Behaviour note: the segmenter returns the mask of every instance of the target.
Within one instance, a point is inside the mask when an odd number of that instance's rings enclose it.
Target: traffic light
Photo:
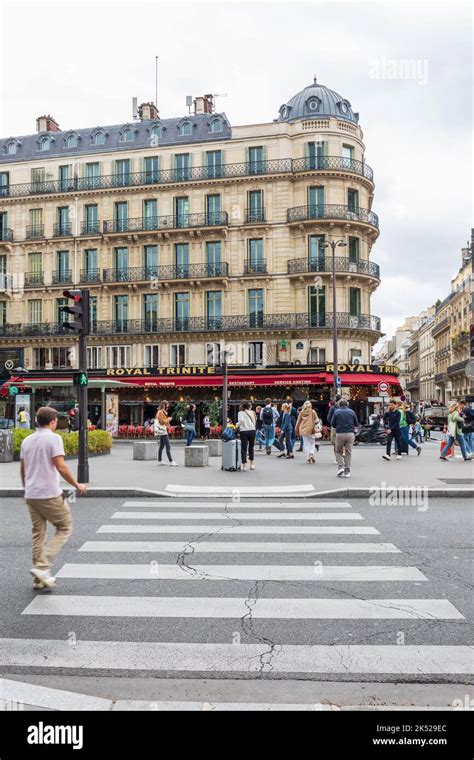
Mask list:
[[[88,384],[88,376],[86,372],[75,372],[73,376],[73,384],[76,386],[87,386]]]
[[[59,308],[59,311],[67,315],[74,315],[73,321],[64,321],[63,326],[67,329],[72,331],[78,335],[85,335],[89,334],[89,290],[74,289],[63,291],[63,296],[73,301],[72,305],[63,306]]]

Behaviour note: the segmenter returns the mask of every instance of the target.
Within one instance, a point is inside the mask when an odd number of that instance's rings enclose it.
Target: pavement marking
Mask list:
[[[229,534],[257,534],[294,535],[318,535],[322,534],[329,535],[380,535],[379,531],[373,527],[367,526],[268,526],[258,526],[226,525],[222,526],[212,525],[201,525],[197,524],[192,526],[184,525],[129,525],[118,524],[101,526],[96,533],[138,533],[185,534],[198,537],[205,533],[210,533],[222,535]]]
[[[146,710],[163,711],[268,711],[371,711],[433,711],[437,710],[444,711],[453,710],[453,706],[427,706],[421,705],[417,706],[409,705],[405,706],[391,705],[340,705],[329,702],[319,702],[315,700],[310,703],[258,703],[203,701],[199,702],[172,701],[118,700],[112,706],[112,711],[142,711]]]
[[[198,520],[202,519],[219,521],[232,519],[237,520],[254,520],[259,521],[270,520],[274,521],[281,520],[297,520],[301,521],[306,520],[364,520],[363,516],[359,513],[318,513],[314,514],[300,513],[273,513],[269,514],[255,513],[202,513],[190,512],[176,513],[164,512],[160,513],[156,512],[125,512],[117,511],[111,517],[111,519],[139,519],[162,520]]]
[[[151,618],[216,618],[221,619],[234,618],[239,619],[249,614],[249,603],[246,598],[194,597],[147,597],[69,595],[45,596],[36,597],[23,611],[22,615],[38,615]],[[464,619],[463,615],[446,599],[329,599],[259,598],[251,603],[252,619],[294,620],[299,619],[392,619],[447,620]]]
[[[0,678],[0,709],[3,702],[7,705],[3,709],[11,709],[11,702],[54,710],[111,710],[112,700],[46,687],[40,685]]]
[[[308,553],[402,553],[399,549],[390,543],[349,543],[335,542],[331,543],[273,542],[200,542],[193,545],[192,552],[217,553],[295,553],[299,554]],[[171,553],[189,551],[189,542],[123,541],[87,541],[79,548],[79,552],[138,552]]]
[[[176,672],[242,673],[247,674],[260,672],[321,674],[340,673],[362,674],[467,675],[472,673],[474,661],[474,647],[442,645],[357,645],[353,646],[313,645],[276,645],[271,652],[269,644],[241,644],[185,643],[123,641],[77,641],[73,648],[67,640],[0,638],[0,666],[19,667]]]
[[[314,501],[306,505],[299,502],[295,503],[289,502],[240,502],[228,501],[213,503],[208,502],[200,504],[199,502],[170,502],[165,500],[155,501],[147,501],[125,501],[121,508],[131,508],[140,507],[180,509],[184,508],[193,509],[200,507],[206,508],[235,509],[285,509],[289,508],[300,509],[351,509],[352,505],[348,502],[344,501],[322,502]]]
[[[237,494],[242,496],[249,495],[270,495],[281,496],[286,494],[290,496],[296,493],[315,493],[314,485],[310,484],[283,486],[263,486],[243,487],[237,484],[234,486],[193,486],[174,484],[170,484],[166,486],[166,492],[180,493],[180,495],[189,494],[194,496],[201,495],[212,495],[210,496],[223,495],[231,496]]]
[[[151,562],[147,564],[124,564],[110,563],[84,564],[66,563],[56,574],[56,578],[75,578],[140,579],[161,581],[166,580],[251,580],[282,581],[289,580],[312,581],[349,581],[353,582],[374,581],[427,581],[426,577],[415,567],[377,566],[339,566],[319,565],[302,566],[260,565],[256,566],[246,565],[195,565],[188,567],[175,564],[162,564]]]

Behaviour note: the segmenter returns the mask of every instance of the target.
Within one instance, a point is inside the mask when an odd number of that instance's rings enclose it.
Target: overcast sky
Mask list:
[[[131,120],[131,99],[155,100],[155,55],[159,56],[158,102],[162,118],[186,114],[185,97],[210,92],[228,94],[216,102],[234,125],[269,121],[276,117],[279,106],[312,81],[313,76],[349,100],[359,114],[366,145],[366,161],[374,168],[376,188],[373,209],[380,217],[381,234],[371,256],[382,268],[382,283],[372,300],[372,312],[382,317],[382,330],[390,336],[404,318],[447,296],[451,278],[460,266],[460,249],[470,237],[471,220],[472,36],[469,3],[316,2],[301,3],[231,3],[93,2],[29,3],[18,1],[1,5],[1,86],[0,137],[34,133],[36,116],[49,112],[64,129],[119,123]],[[408,77],[402,61],[412,61]]]

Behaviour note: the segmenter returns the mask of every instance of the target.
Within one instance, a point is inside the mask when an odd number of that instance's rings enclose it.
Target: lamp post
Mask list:
[[[327,241],[321,244],[323,248],[331,248],[332,252],[332,301],[333,323],[332,327],[333,341],[333,393],[335,398],[338,392],[338,359],[337,336],[337,322],[336,299],[336,275],[335,252],[336,247],[344,247],[348,244],[344,240],[340,239],[335,241]]]
[[[229,357],[233,356],[233,351],[222,350],[220,354],[219,358],[222,369],[223,379],[223,392],[222,415],[222,427],[224,430],[227,425],[228,409],[228,365],[227,361]]]

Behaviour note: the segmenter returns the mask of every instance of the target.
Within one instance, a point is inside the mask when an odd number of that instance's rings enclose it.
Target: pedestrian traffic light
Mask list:
[[[86,372],[75,372],[73,376],[73,384],[77,386],[87,386],[88,384],[88,376]]]
[[[64,321],[63,326],[67,329],[72,331],[78,335],[87,335],[89,332],[89,290],[74,289],[63,291],[63,296],[74,301],[71,305],[62,306],[58,309],[61,313],[74,316],[73,321]]]

